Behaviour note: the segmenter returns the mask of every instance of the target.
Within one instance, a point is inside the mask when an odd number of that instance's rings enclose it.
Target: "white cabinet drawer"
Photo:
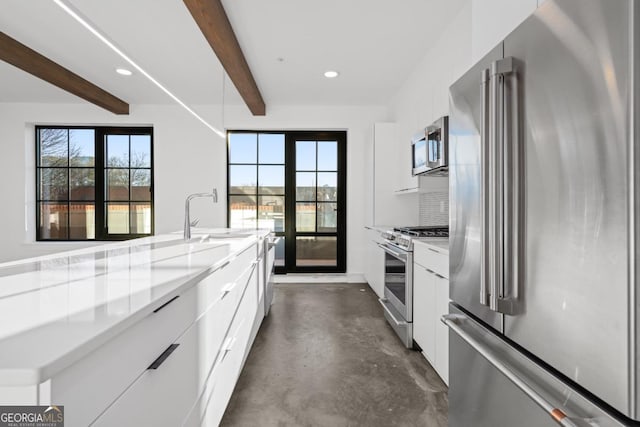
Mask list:
[[[250,329],[253,318],[241,307],[246,306],[245,299],[255,301],[257,296],[255,282],[256,265],[252,262],[236,282],[237,292],[228,293],[237,297],[224,297],[211,307],[173,345],[178,345],[163,361],[164,353],[157,359],[160,365],[153,369],[147,369],[125,393],[96,420],[95,426],[138,426],[143,425],[176,426],[181,424],[200,395],[210,375],[216,359],[224,360],[232,349],[237,348],[238,354],[246,341],[245,329]],[[234,325],[238,324],[234,319],[242,319],[234,332]],[[238,307],[238,299],[244,295],[243,300]],[[230,337],[223,342],[224,336]],[[247,324],[248,328],[243,328]]]
[[[414,261],[424,267],[443,277],[448,278],[449,276],[449,262],[448,253],[439,252],[437,250],[422,244],[416,244],[414,247]]]

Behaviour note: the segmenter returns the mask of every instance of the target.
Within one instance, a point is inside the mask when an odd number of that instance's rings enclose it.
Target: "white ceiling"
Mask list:
[[[270,105],[385,105],[446,26],[467,0],[223,0],[224,6],[267,106],[267,114]],[[223,103],[223,69],[181,0],[69,0],[78,10],[148,72],[188,105]],[[131,104],[170,104],[172,100],[139,74],[126,78],[114,73],[116,67],[132,68],[50,0],[1,0],[0,30]],[[0,61],[0,102],[86,102]],[[224,92],[224,104],[240,104],[241,99],[227,77]],[[329,80],[322,75],[328,69],[339,70],[340,77]]]

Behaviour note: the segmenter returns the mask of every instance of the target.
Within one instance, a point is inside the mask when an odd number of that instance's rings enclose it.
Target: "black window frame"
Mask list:
[[[97,126],[55,125],[35,125],[35,180],[36,242],[82,242],[105,241],[121,241],[144,237],[154,236],[155,232],[154,179],[154,136],[153,127],[145,126]],[[68,130],[85,129],[94,131],[94,153],[95,159],[93,168],[94,172],[95,195],[93,203],[95,203],[95,237],[82,239],[71,238],[68,231],[68,239],[50,238],[43,238],[41,234],[41,213],[40,204],[53,201],[41,198],[40,171],[51,167],[40,165],[40,129],[63,129]],[[131,191],[129,187],[129,198],[121,203],[133,203],[148,202],[151,207],[151,223],[150,233],[133,233],[109,234],[106,219],[107,190],[105,176],[106,172],[109,168],[105,157],[106,147],[106,134],[113,135],[150,135],[150,166],[140,169],[150,169],[150,200],[131,200]],[[80,201],[73,201],[69,192],[66,200],[58,200],[54,201],[64,204],[78,203]],[[56,167],[60,169],[75,169],[68,162],[66,167]],[[67,227],[69,231],[70,214],[67,218]],[[132,169],[130,164],[128,170]]]

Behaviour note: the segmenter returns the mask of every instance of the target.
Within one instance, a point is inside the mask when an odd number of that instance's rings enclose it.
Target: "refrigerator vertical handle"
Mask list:
[[[490,275],[489,306],[491,310],[507,314],[515,314],[515,302],[511,295],[506,295],[506,283],[517,287],[517,259],[519,255],[515,249],[514,240],[518,233],[517,217],[519,213],[513,211],[519,202],[519,195],[513,179],[517,179],[519,161],[514,161],[514,148],[517,148],[517,141],[507,137],[513,135],[513,126],[517,127],[518,118],[513,119],[512,109],[519,104],[512,101],[514,91],[506,92],[506,78],[510,76],[510,82],[518,86],[512,56],[492,63],[490,77],[491,127],[490,131],[493,148],[491,155],[494,164],[492,168],[494,193],[490,209],[493,209],[492,228],[489,242],[492,261]]]
[[[489,146],[490,154],[488,163],[489,167],[489,178],[491,185],[489,196],[489,239],[488,237],[490,267],[489,272],[489,308],[494,311],[499,311],[498,307],[503,283],[503,197],[504,193],[503,178],[503,145],[504,137],[503,132],[504,102],[504,78],[500,69],[500,61],[496,61],[491,64],[490,79],[490,109]]]
[[[481,183],[480,195],[481,205],[481,243],[482,241],[481,260],[480,295],[480,304],[487,306],[489,305],[489,294],[488,287],[491,262],[490,251],[488,243],[488,238],[491,234],[491,215],[489,211],[490,204],[488,199],[491,192],[491,183],[489,174],[490,144],[490,134],[489,136],[490,123],[489,84],[490,78],[489,73],[489,69],[484,69],[481,73],[481,119],[480,123]]]

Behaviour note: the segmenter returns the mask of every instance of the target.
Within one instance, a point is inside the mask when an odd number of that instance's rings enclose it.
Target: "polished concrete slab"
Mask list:
[[[264,320],[223,419],[221,426],[417,426],[438,427],[447,425],[447,387],[419,352],[405,349],[383,317],[382,310],[373,291],[365,284],[277,284],[270,316]]]

